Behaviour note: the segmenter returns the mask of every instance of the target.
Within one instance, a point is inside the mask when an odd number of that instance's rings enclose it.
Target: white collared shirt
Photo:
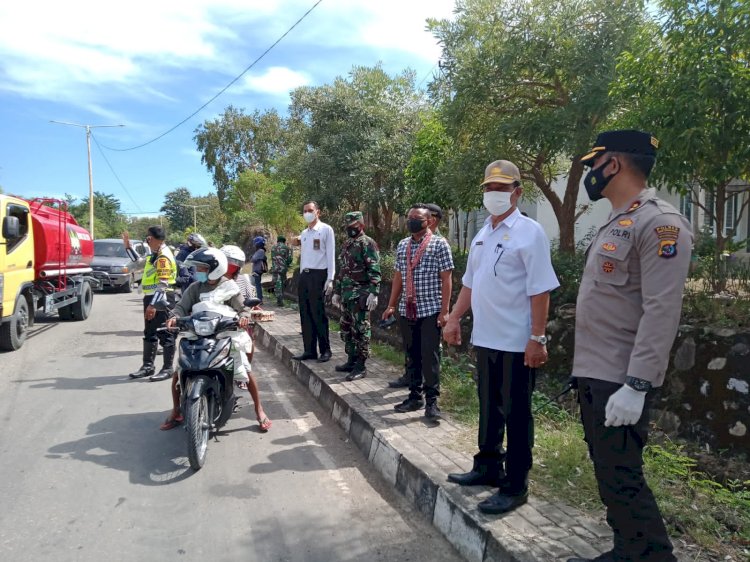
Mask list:
[[[327,280],[332,280],[335,275],[335,237],[332,227],[318,220],[315,226],[306,228],[300,235],[301,241],[300,270],[309,269],[327,269]]]
[[[473,318],[472,345],[510,352],[524,352],[531,333],[531,296],[547,292],[560,286],[552,266],[549,241],[541,226],[535,221],[522,215],[517,208],[496,227],[492,227],[490,215],[483,227],[472,241],[465,273],[462,279],[463,285],[472,290],[471,303]]]

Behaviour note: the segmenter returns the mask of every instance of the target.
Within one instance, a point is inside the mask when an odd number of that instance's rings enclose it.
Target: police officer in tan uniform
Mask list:
[[[692,236],[690,224],[674,207],[656,197],[653,189],[647,189],[647,179],[655,162],[658,142],[650,133],[631,130],[605,131],[598,136],[595,147],[581,161],[591,169],[583,181],[591,201],[606,197],[612,205],[612,211],[588,248],[584,272],[577,300],[575,350],[573,373],[578,382],[581,418],[601,497],[607,509],[607,521],[614,533],[613,549],[594,559],[599,562],[625,561],[662,562],[676,561],[661,515],[643,474],[643,448],[647,441],[651,390],[662,385],[680,319],[682,296],[691,256]],[[568,562],[584,562],[591,559],[571,558]]]

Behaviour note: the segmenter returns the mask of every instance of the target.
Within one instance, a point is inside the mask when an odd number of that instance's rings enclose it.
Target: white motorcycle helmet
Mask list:
[[[246,261],[246,255],[237,245],[224,245],[219,250],[226,255],[228,262],[228,270],[230,277],[231,277],[243,267]]]
[[[208,275],[208,279],[212,281],[218,280],[226,274],[228,269],[228,264],[227,257],[223,252],[218,249],[210,247],[201,248],[191,253],[184,262],[184,266],[188,267],[201,265],[209,267]]]

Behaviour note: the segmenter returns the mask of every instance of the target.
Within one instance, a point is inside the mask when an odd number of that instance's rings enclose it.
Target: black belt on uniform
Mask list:
[[[327,272],[327,268],[323,269],[318,269],[306,268],[301,270],[303,274],[304,273],[321,272]]]

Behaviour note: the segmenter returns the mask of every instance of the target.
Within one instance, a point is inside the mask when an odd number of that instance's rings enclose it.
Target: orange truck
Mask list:
[[[19,349],[27,338],[37,311],[49,315],[56,312],[61,320],[83,321],[89,316],[93,302],[93,287],[98,287],[98,281],[92,277],[90,264],[93,257],[93,241],[88,231],[80,226],[68,212],[65,201],[43,198],[29,200],[0,193],[0,350],[11,351]]]

